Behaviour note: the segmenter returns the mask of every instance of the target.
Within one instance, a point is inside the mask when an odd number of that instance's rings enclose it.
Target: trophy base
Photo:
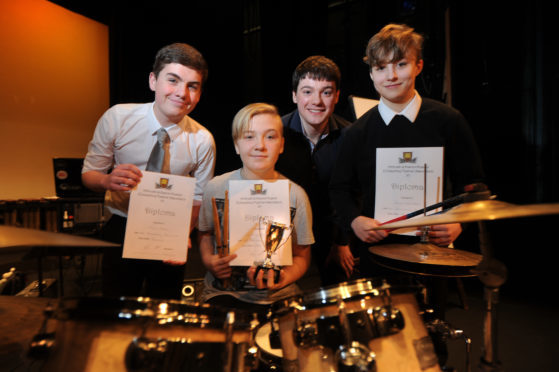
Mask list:
[[[257,265],[256,268],[255,275],[255,279],[259,274],[260,270],[264,270],[263,277],[263,281],[267,283],[268,273],[269,269],[274,271],[274,283],[278,283],[280,276],[280,272],[281,268],[277,267],[268,268],[261,265]]]

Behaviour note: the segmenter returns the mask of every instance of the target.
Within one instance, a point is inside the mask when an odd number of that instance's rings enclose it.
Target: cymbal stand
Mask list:
[[[482,355],[480,363],[480,370],[485,371],[503,371],[502,366],[498,359],[497,346],[497,309],[499,290],[500,286],[505,283],[507,275],[507,270],[504,264],[492,257],[491,243],[484,221],[478,221],[479,230],[480,246],[483,258],[475,270],[480,280],[484,285],[484,301],[485,309],[483,329],[483,342]]]
[[[483,259],[473,271],[484,285],[484,314],[482,355],[479,366],[481,371],[494,372],[503,370],[501,363],[498,359],[497,346],[497,309],[499,289],[505,282],[507,277],[507,270],[504,264],[493,257],[493,251],[492,246],[486,226],[485,221],[478,221],[480,248]],[[495,198],[484,184],[475,184],[462,195],[464,203],[472,202],[480,200],[486,200]]]

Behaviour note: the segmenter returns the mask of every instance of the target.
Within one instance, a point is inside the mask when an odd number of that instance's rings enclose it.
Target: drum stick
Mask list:
[[[222,246],[221,231],[219,217],[215,197],[212,197],[213,218],[214,220],[214,232],[217,250],[217,252],[221,258],[222,256]]]
[[[429,206],[425,209],[421,209],[398,217],[388,221],[383,222],[379,226],[390,223],[405,220],[414,217],[421,214],[441,207],[446,208],[450,208],[462,203],[471,201],[470,195],[476,195],[477,193],[486,192],[487,190],[487,186],[481,183],[475,183],[464,186],[465,193],[460,194]],[[438,191],[437,194],[441,193],[440,192],[440,178],[439,176],[437,187]],[[391,230],[387,229],[386,231],[393,231]],[[472,199],[475,200],[480,200],[478,199]]]
[[[223,215],[223,245],[224,255],[229,255],[229,207],[228,190],[225,190],[224,210]]]
[[[225,190],[224,210],[223,213],[223,223],[222,252],[222,256],[225,256],[229,255],[229,207],[228,190]],[[225,278],[223,281],[224,288],[229,288],[231,282],[230,278]]]
[[[445,207],[454,206],[463,202],[464,195],[460,195],[453,197],[446,200],[418,210],[398,217],[388,221],[381,223],[380,226],[394,222],[406,220],[424,213],[441,207]],[[385,231],[393,231],[393,229],[388,229]]]

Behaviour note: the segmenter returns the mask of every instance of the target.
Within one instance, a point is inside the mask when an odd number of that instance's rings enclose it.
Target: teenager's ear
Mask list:
[[[152,91],[155,91],[156,84],[157,78],[153,72],[152,71],[149,75],[149,86]]]
[[[423,59],[419,59],[417,62],[417,75],[415,76],[419,75],[419,72],[420,74],[422,70],[424,65],[424,61]]]

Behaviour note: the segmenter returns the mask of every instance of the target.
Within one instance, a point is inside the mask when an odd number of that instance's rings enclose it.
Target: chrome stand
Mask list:
[[[491,245],[487,230],[483,221],[478,222],[479,230],[480,246],[483,259],[475,270],[480,280],[484,286],[484,307],[483,341],[482,356],[480,362],[480,370],[489,372],[498,371],[503,371],[503,367],[498,359],[497,340],[497,309],[499,289],[505,282],[507,277],[507,270],[504,264],[492,257],[492,252]]]

